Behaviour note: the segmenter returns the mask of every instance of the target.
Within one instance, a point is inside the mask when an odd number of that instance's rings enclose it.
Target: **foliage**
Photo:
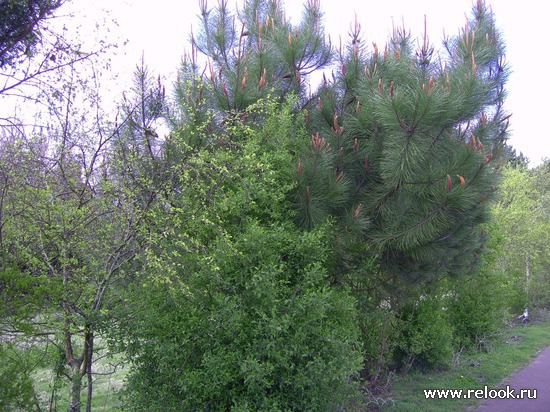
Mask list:
[[[116,152],[122,142],[117,136],[132,125],[128,115],[122,125],[113,127],[101,120],[102,112],[92,93],[85,95],[98,117],[90,123],[84,121],[85,116],[76,117],[82,108],[74,109],[76,97],[58,96],[50,100],[52,114],[62,121],[59,127],[42,128],[32,136],[24,135],[24,129],[12,129],[12,135],[6,135],[2,142],[0,161],[2,202],[1,207],[1,256],[0,276],[4,300],[2,309],[8,316],[2,320],[2,329],[15,333],[24,331],[31,335],[40,335],[59,348],[64,360],[63,375],[70,381],[70,410],[81,411],[80,393],[86,376],[88,396],[87,410],[91,408],[93,378],[94,340],[106,315],[112,289],[132,272],[131,262],[142,249],[141,231],[144,223],[144,214],[153,203],[156,187],[147,184],[148,194],[144,197],[133,187],[116,174],[125,159]],[[134,103],[137,107],[147,104],[147,96],[136,95]],[[65,86],[69,90],[84,85],[76,81]],[[149,183],[142,177],[140,184]]]
[[[123,396],[129,410],[337,410],[359,400],[358,383],[379,385],[386,369],[418,366],[424,369],[448,365],[454,348],[472,345],[494,330],[504,312],[528,301],[542,307],[548,303],[546,246],[547,166],[527,172],[519,156],[515,168],[505,168],[503,189],[492,212],[497,221],[486,225],[497,184],[500,157],[514,157],[505,143],[508,117],[503,108],[507,71],[502,44],[489,8],[479,0],[463,31],[443,43],[444,50],[437,54],[424,35],[417,48],[405,29],[396,29],[386,49],[367,49],[357,22],[351,32],[351,44],[337,52],[338,73],[311,97],[306,92],[309,76],[330,64],[335,54],[325,39],[318,0],[308,0],[300,23],[294,27],[285,17],[281,0],[246,0],[241,11],[230,11],[227,0],[219,0],[214,9],[201,0],[201,26],[175,80],[173,98],[167,98],[164,87],[141,62],[132,89],[123,95],[113,120],[105,113],[96,82],[100,71],[92,63],[90,78],[77,71],[74,62],[90,57],[54,36],[54,55],[46,49],[17,76],[11,72],[0,95],[16,89],[27,80],[54,71],[66,82],[41,87],[49,112],[49,124],[30,131],[16,122],[1,129],[0,156],[0,309],[2,331],[41,337],[55,346],[54,395],[69,384],[69,408],[79,411],[81,391],[87,382],[87,409],[91,411],[97,337],[108,337],[111,351],[122,351],[132,365]],[[5,386],[14,402],[34,403],[28,369],[18,373],[9,361],[1,372],[13,377]],[[0,56],[0,66],[18,71],[16,55],[40,43],[37,33]],[[168,125],[169,136],[159,136],[160,126]],[[522,280],[527,266],[530,282]],[[502,246],[507,255],[495,254]],[[67,385],[56,382],[67,376]]]
[[[548,286],[548,275],[550,267],[546,251],[548,240],[549,221],[548,216],[548,161],[534,169],[529,169],[525,166],[509,166],[505,168],[497,201],[493,208],[492,212],[504,239],[502,246],[502,252],[498,258],[496,270],[506,278],[514,295],[511,296],[510,309],[517,313],[522,313],[525,307],[547,307],[550,301],[550,292]]]
[[[200,271],[182,275],[169,286],[146,287],[141,293],[147,315],[135,326],[137,330],[126,335],[136,342],[127,349],[133,356],[134,371],[129,378],[127,389],[130,410],[175,410],[332,410],[352,394],[350,379],[358,371],[361,361],[355,329],[353,300],[346,293],[326,288],[320,255],[327,252],[317,233],[299,235],[290,227],[262,227],[250,222],[239,237],[231,241],[222,238],[205,257]]]
[[[448,317],[453,329],[453,343],[457,351],[465,347],[469,348],[484,344],[489,337],[503,326],[504,322],[509,316],[510,302],[514,293],[509,287],[509,279],[498,270],[496,262],[500,255],[503,239],[497,231],[497,223],[492,223],[484,228],[490,232],[490,241],[487,247],[488,252],[481,257],[482,263],[479,272],[475,275],[464,276],[463,278],[451,280],[443,285],[446,294],[444,301]]]
[[[179,74],[179,86],[190,80],[193,86],[180,93],[180,100],[186,99],[189,105],[207,107],[219,115],[217,121],[246,116],[247,107],[270,94],[282,100],[293,94],[301,97],[301,106],[309,99],[305,93],[308,75],[329,64],[332,53],[330,44],[326,41],[321,20],[320,2],[316,0],[307,0],[300,24],[294,26],[286,19],[281,0],[246,0],[241,10],[234,12],[229,9],[227,0],[219,0],[217,7],[209,8],[206,0],[200,0],[201,17],[199,33],[191,38],[192,51],[185,59]],[[197,57],[200,52],[208,62],[204,70]]]
[[[0,67],[7,65],[14,65],[19,58],[24,57],[29,57],[34,53],[35,49],[41,38],[41,26],[48,17],[63,4],[63,0],[5,0],[0,3]]]
[[[436,296],[425,297],[421,296],[417,301],[403,309],[399,315],[399,321],[403,322],[394,353],[394,358],[399,366],[409,367],[415,365],[424,368],[444,367],[449,365],[453,354],[452,339],[452,329],[446,314],[442,309],[442,299]]]
[[[130,409],[176,410],[332,410],[354,392],[351,379],[361,366],[353,298],[344,290],[329,288],[326,282],[326,262],[331,255],[326,228],[304,233],[289,222],[288,215],[291,211],[288,195],[293,186],[288,171],[292,159],[287,150],[300,135],[292,135],[290,103],[277,110],[277,103],[267,103],[266,118],[257,125],[236,124],[218,139],[226,141],[231,137],[233,144],[231,149],[202,150],[187,158],[183,176],[177,181],[178,191],[170,199],[169,216],[154,215],[159,218],[168,218],[171,226],[158,221],[161,232],[153,239],[144,268],[143,286],[129,294],[128,300],[137,293],[142,304],[138,312],[131,311],[130,318],[122,320],[120,340],[135,366],[127,381],[126,398]],[[198,173],[200,179],[190,178]]]
[[[375,46],[368,52],[361,37],[358,22],[350,34],[352,40],[347,49],[340,52],[341,69],[334,81],[321,86],[317,103],[309,112],[310,128],[313,132],[310,147],[300,155],[296,203],[299,214],[297,221],[302,227],[311,228],[333,215],[338,220],[342,233],[355,232],[356,237],[347,240],[364,243],[362,255],[374,256],[395,305],[401,293],[406,296],[409,285],[433,281],[447,275],[459,276],[474,270],[482,247],[477,226],[488,218],[487,200],[496,187],[494,164],[504,144],[507,118],[502,108],[506,75],[502,46],[489,9],[480,0],[473,11],[473,16],[459,36],[445,41],[445,50],[436,55],[425,36],[417,49],[405,30],[397,29],[384,51]],[[350,266],[357,264],[352,258]]]
[[[449,305],[448,310],[451,324],[453,328],[453,342],[458,350],[464,347],[474,347],[484,343],[486,338],[503,326],[502,320],[506,318],[506,308],[502,298],[498,295],[499,289],[498,279],[482,276],[478,278],[469,278],[463,279],[463,283],[454,290],[454,296],[448,299]]]
[[[416,291],[421,294],[412,300],[414,289],[409,290],[410,295],[409,302],[398,310],[390,306],[386,300],[379,303],[375,290],[382,294],[381,287],[373,286],[369,291],[358,296],[359,313],[368,314],[359,317],[359,321],[365,355],[365,372],[371,386],[376,387],[380,385],[388,369],[402,367],[406,369],[412,366],[425,369],[449,365],[450,353],[484,346],[509,318],[510,303],[516,292],[510,288],[509,279],[498,270],[497,264],[503,239],[498,233],[496,224],[484,225],[484,229],[490,232],[490,241],[486,247],[488,252],[480,257],[482,263],[477,274],[442,280],[430,288]]]
[[[486,387],[496,388],[512,374],[534,360],[541,350],[550,345],[550,323],[546,321],[512,327],[508,327],[486,342],[485,350],[481,351],[476,348],[456,353],[452,368],[426,373],[419,371],[411,371],[406,375],[400,374],[392,386],[390,397],[385,399],[386,403],[379,409],[383,411],[397,411],[458,412],[478,408],[483,401],[474,399],[466,399],[461,397],[442,399],[426,398],[424,390],[445,389],[482,390]]]
[[[0,410],[31,410],[36,408],[38,400],[33,386],[33,382],[30,376],[36,360],[30,350],[23,350],[17,347],[14,343],[2,341],[0,344],[0,386],[2,394],[0,398]]]
[[[507,70],[504,61],[504,48],[489,9],[479,0],[465,28],[456,37],[445,39],[444,50],[436,53],[425,35],[415,48],[414,41],[404,29],[396,29],[384,51],[374,44],[371,51],[366,48],[357,22],[350,32],[351,42],[338,52],[339,70],[330,82],[324,77],[314,105],[309,106],[305,119],[311,134],[310,146],[299,152],[296,168],[298,185],[295,193],[296,223],[309,231],[329,220],[334,222],[333,284],[350,286],[356,298],[366,360],[364,374],[375,385],[388,366],[440,366],[450,361],[454,332],[457,340],[467,339],[465,328],[454,328],[445,307],[450,301],[441,296],[454,296],[456,323],[460,317],[458,306],[471,304],[461,282],[468,276],[477,277],[488,240],[481,225],[489,220],[489,202],[498,184],[499,158],[508,153],[505,144],[508,117],[503,108]],[[483,325],[471,324],[478,333],[496,319],[484,317]],[[500,310],[499,302],[489,301],[496,312]],[[463,316],[461,321],[470,322],[474,319]],[[445,284],[444,278],[456,279]]]
[[[364,363],[362,371],[362,376],[366,384],[375,389],[380,386],[384,378],[387,378],[387,373],[393,362],[392,356],[396,348],[401,324],[398,319],[396,311],[383,305],[369,307],[360,306],[358,312],[358,322],[361,333],[361,340],[364,357]]]

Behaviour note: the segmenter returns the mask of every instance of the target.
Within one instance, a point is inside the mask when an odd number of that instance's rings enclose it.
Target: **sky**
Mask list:
[[[113,58],[112,72],[120,75],[116,85],[123,85],[125,79],[130,79],[133,70],[143,57],[146,64],[168,82],[174,81],[174,75],[184,53],[189,50],[189,33],[198,29],[199,0],[100,0],[73,0],[67,6],[71,8],[73,24],[79,22],[81,33],[95,32],[98,36],[107,35],[110,40],[118,43],[117,56]],[[523,2],[507,0],[486,0],[486,4],[491,7],[507,48],[506,54],[511,73],[507,86],[508,96],[504,108],[513,115],[510,120],[510,145],[530,159],[530,166],[535,166],[546,158],[550,158],[550,130],[543,121],[548,114],[545,101],[550,94],[550,84],[544,80],[547,59],[543,41],[547,36],[547,20],[544,11]],[[324,13],[325,30],[335,44],[348,39],[348,32],[356,16],[367,44],[375,42],[381,47],[385,44],[394,25],[400,27],[404,24],[415,39],[423,34],[425,18],[429,39],[436,49],[440,48],[443,35],[454,36],[464,25],[473,5],[472,0],[384,0],[380,1],[360,0],[321,0],[321,7]],[[287,15],[293,22],[297,22],[302,11],[305,0],[283,1]],[[229,5],[235,7],[242,4],[242,0],[229,0]],[[215,6],[218,0],[208,0],[209,6]]]

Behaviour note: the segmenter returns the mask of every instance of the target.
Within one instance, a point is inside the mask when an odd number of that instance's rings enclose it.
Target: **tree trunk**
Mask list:
[[[525,288],[526,294],[525,317],[525,321],[529,321],[530,315],[529,311],[530,299],[530,281],[531,277],[530,268],[530,258],[528,255],[526,258],[526,286]]]
[[[84,348],[80,357],[75,357],[72,342],[72,334],[69,329],[68,319],[66,320],[65,341],[65,353],[70,369],[69,375],[70,381],[70,396],[69,407],[71,412],[81,412],[81,401],[82,381],[84,376],[87,375],[87,391],[86,412],[91,412],[92,408],[93,387],[92,374],[92,359],[94,334],[90,325],[85,325],[84,340]]]
[[[80,397],[81,399],[82,379],[82,375],[80,372],[79,362],[76,360],[75,365],[71,365],[70,380],[71,380],[70,387],[70,397],[69,406],[71,412],[81,412],[81,404]]]
[[[69,402],[69,410],[73,412],[81,412],[81,398],[82,376],[81,372],[82,358],[76,358],[74,355],[74,349],[72,343],[73,336],[70,329],[71,325],[70,317],[67,313],[65,316],[64,333],[65,336],[64,341],[65,357],[70,368],[69,377],[70,381]]]
[[[94,339],[94,335],[91,327],[87,325],[85,335],[85,345],[84,349],[85,351],[84,356],[86,357],[85,366],[85,371],[87,378],[87,393],[86,412],[91,412],[92,410],[93,387],[92,364],[92,360]]]

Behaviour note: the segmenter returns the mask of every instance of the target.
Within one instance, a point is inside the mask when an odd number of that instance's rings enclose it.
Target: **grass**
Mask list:
[[[92,410],[100,412],[118,412],[122,410],[117,393],[123,386],[127,370],[118,357],[110,358],[105,357],[94,362],[93,370],[97,373],[94,378],[93,391]],[[42,410],[49,410],[53,386],[55,380],[53,371],[51,365],[43,365],[43,367],[37,368],[33,375],[34,387],[37,394],[41,402],[41,406]],[[53,410],[63,411],[68,410],[69,381],[62,376],[57,388],[57,398],[55,402],[55,406]],[[84,378],[81,399],[83,410],[86,403],[87,397],[86,378]]]
[[[377,402],[381,411],[415,411],[438,412],[469,411],[480,405],[481,400],[454,399],[426,399],[424,395],[424,389],[482,389],[486,386],[491,389],[501,386],[507,377],[531,361],[540,350],[550,345],[550,320],[524,325],[517,325],[501,332],[483,350],[464,353],[455,356],[453,367],[448,370],[425,374],[418,372],[410,372],[406,375],[396,377],[390,393],[383,396]]]
[[[111,412],[117,412],[122,410],[120,404],[117,394],[117,391],[122,387],[124,371],[119,371],[114,374],[107,376],[96,376],[93,388],[94,392],[92,404],[94,411]],[[49,410],[49,404],[52,390],[53,374],[50,368],[43,368],[36,371],[34,376],[35,388],[41,401],[41,406],[43,410]],[[55,404],[56,406],[55,410],[64,411],[68,409],[68,400],[69,386],[67,381],[63,380],[57,391],[59,396]],[[81,401],[84,406],[87,398],[86,393],[86,382],[84,378],[83,383],[83,388]]]

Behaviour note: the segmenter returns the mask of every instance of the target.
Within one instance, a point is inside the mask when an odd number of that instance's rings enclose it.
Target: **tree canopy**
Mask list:
[[[324,81],[315,106],[308,113],[312,134],[310,149],[298,160],[298,224],[310,229],[330,215],[338,219],[343,239],[353,231],[367,255],[375,256],[389,283],[406,280],[408,285],[471,271],[483,250],[483,239],[477,227],[487,218],[488,200],[496,188],[496,169],[505,144],[508,115],[503,109],[507,71],[504,61],[504,49],[490,11],[483,2],[477,2],[471,18],[458,36],[446,39],[443,50],[436,54],[426,37],[415,48],[414,40],[405,29],[395,29],[388,45],[379,48],[376,44],[369,51],[360,35],[360,25],[356,23],[350,44],[338,53],[340,68],[333,82]]]
[[[41,26],[47,18],[65,2],[61,0],[5,0],[0,3],[0,67],[7,65],[15,65],[21,57],[26,58],[31,57],[39,43],[42,35]]]

